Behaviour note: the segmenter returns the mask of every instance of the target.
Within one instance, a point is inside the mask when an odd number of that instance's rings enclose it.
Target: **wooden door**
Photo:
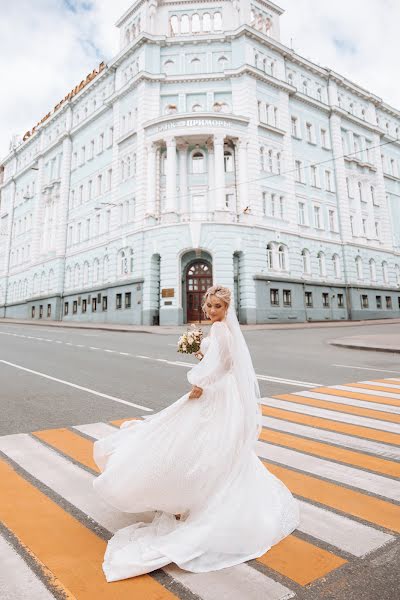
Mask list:
[[[212,274],[211,267],[205,261],[197,261],[189,266],[186,277],[187,320],[189,322],[193,321],[200,322],[206,320],[201,307],[203,302],[204,296],[208,288],[212,286]]]

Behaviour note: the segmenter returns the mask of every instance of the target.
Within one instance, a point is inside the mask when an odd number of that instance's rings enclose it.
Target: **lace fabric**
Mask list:
[[[103,567],[108,582],[146,573],[173,562],[183,569],[195,572],[216,570],[258,557],[296,528],[299,521],[298,503],[284,484],[266,469],[253,451],[259,426],[258,384],[250,356],[235,315],[230,314],[226,320],[212,324],[209,337],[203,339],[201,347],[205,357],[187,373],[188,382],[204,389],[200,399],[189,400],[187,393],[165,409],[141,421],[133,421],[111,435],[95,442],[94,457],[102,473],[94,482],[94,488],[105,501],[118,510],[132,514],[132,524],[116,532],[108,544]],[[173,516],[182,513],[182,518],[179,522]],[[143,512],[150,518],[144,522]]]

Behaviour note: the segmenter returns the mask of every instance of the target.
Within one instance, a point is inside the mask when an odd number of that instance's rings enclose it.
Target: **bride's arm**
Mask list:
[[[217,322],[212,325],[210,336],[210,342],[208,350],[201,361],[190,370],[187,374],[188,382],[195,386],[204,389],[216,383],[225,374],[230,370],[232,363],[232,357],[230,343],[230,333],[226,324],[221,322]]]

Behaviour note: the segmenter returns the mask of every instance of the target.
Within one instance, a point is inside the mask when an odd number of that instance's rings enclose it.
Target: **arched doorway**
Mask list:
[[[208,288],[212,286],[212,269],[211,264],[207,261],[201,259],[189,263],[186,270],[186,295],[187,317],[188,322],[194,321],[199,322],[205,320],[203,312],[201,307],[204,295]]]

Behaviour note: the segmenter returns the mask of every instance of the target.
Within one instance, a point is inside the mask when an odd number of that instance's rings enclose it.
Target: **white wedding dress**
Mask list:
[[[106,502],[123,512],[133,513],[132,524],[116,532],[108,544],[102,567],[109,582],[140,575],[172,563],[188,571],[203,572],[221,569],[258,557],[293,531],[299,524],[298,502],[283,483],[266,469],[252,449],[245,461],[241,460],[244,415],[232,366],[231,332],[225,322],[217,322],[212,325],[209,337],[203,339],[200,347],[205,357],[186,374],[189,382],[204,389],[200,399],[189,400],[187,393],[167,408],[140,421],[128,421],[116,432],[94,443],[94,458],[102,473],[94,482],[94,488]],[[179,521],[174,517],[177,513],[182,515]]]

